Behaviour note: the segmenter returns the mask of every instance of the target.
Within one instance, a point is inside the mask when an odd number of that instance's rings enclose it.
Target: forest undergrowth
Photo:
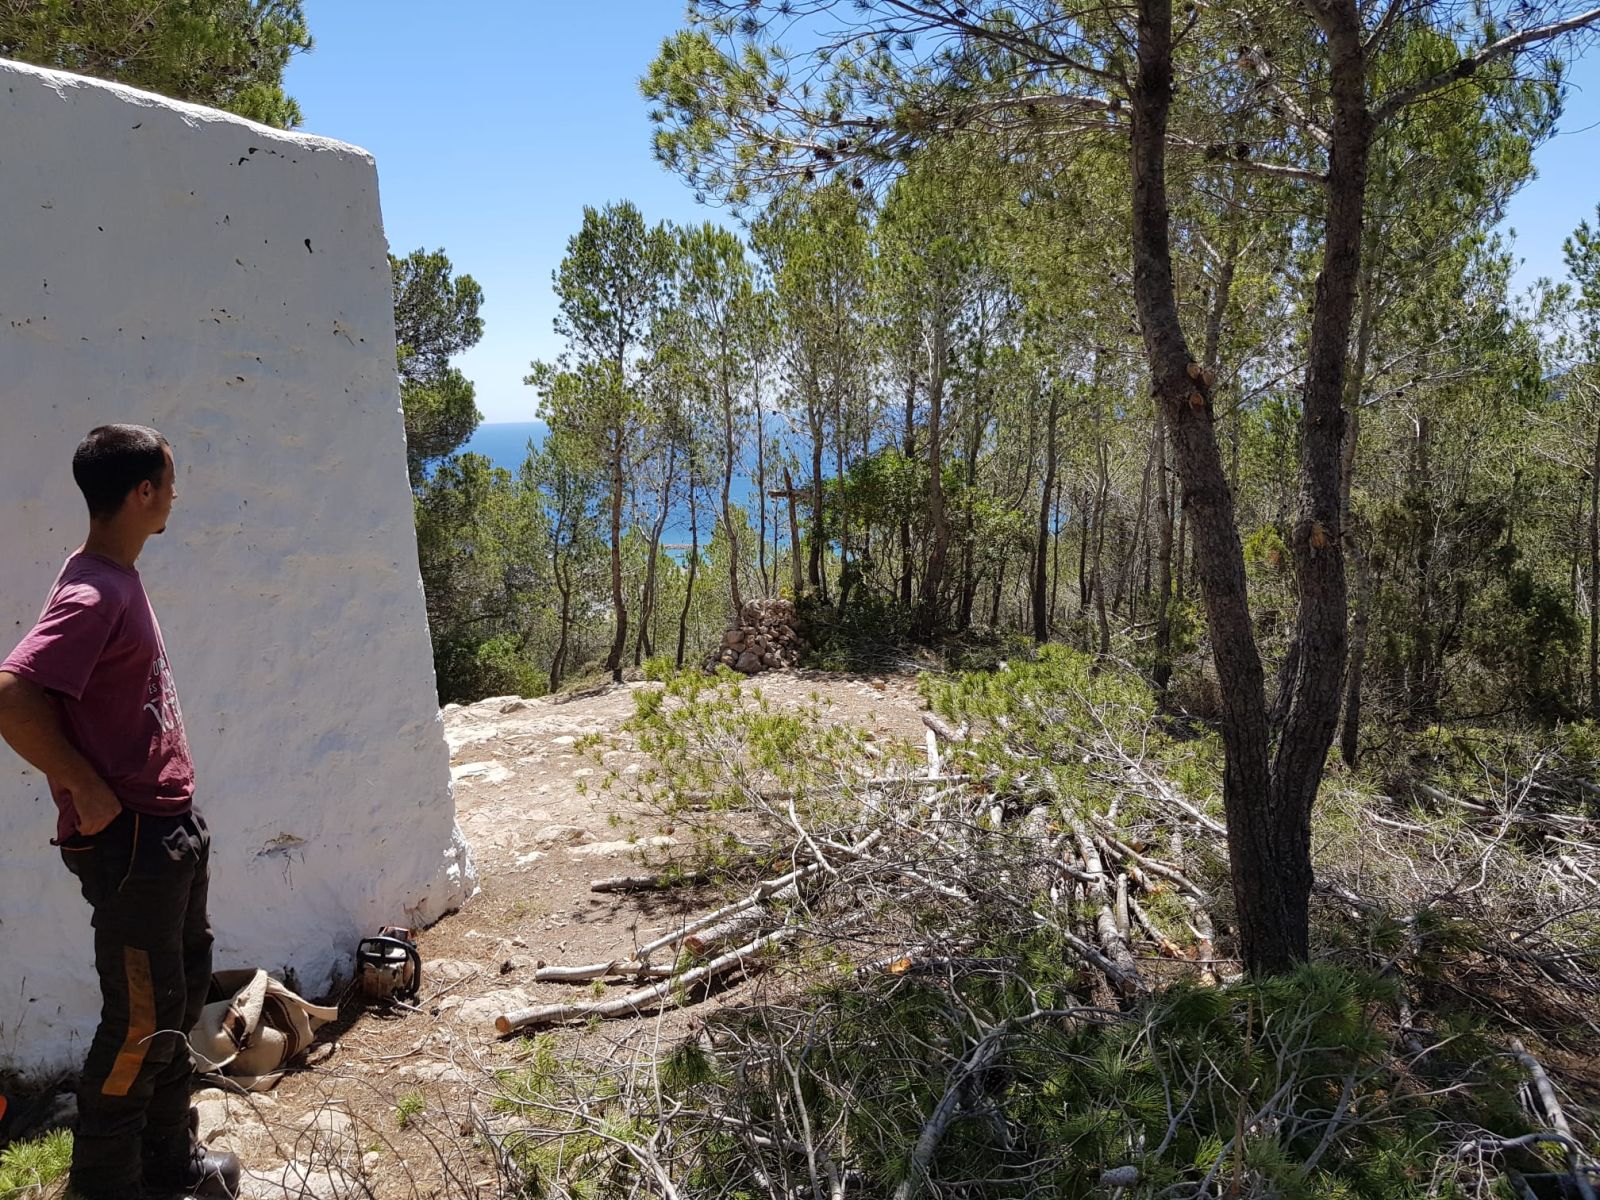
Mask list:
[[[829,722],[823,704],[778,710],[747,681],[685,672],[640,695],[631,730],[656,767],[626,781],[697,855],[667,867],[660,881],[718,879],[727,903],[623,969],[671,980],[648,1007],[694,1003],[731,967],[754,977],[753,1000],[696,1019],[690,1035],[644,1056],[570,1056],[550,1032],[529,1033],[526,1070],[499,1077],[495,1139],[527,1195],[715,1197],[1296,1196],[1594,1196],[1596,1187],[1600,956],[1600,790],[1592,782],[1600,738],[1587,724],[1541,734],[1459,728],[1398,732],[1359,774],[1331,765],[1315,820],[1317,875],[1313,961],[1289,976],[1248,980],[1235,957],[1217,740],[1201,723],[1162,711],[1141,675],[1054,645],[990,671],[923,675],[928,745],[892,746]],[[599,998],[530,1014],[525,1027],[642,1012]]]

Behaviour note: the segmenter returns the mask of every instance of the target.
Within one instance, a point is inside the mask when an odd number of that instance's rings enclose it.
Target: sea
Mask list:
[[[542,443],[547,431],[547,425],[541,421],[526,422],[482,423],[469,440],[461,447],[461,451],[479,454],[489,459],[494,466],[502,467],[516,475],[527,458],[530,441],[536,450]]]
[[[530,441],[536,450],[541,444],[549,428],[543,421],[482,423],[460,451],[475,453],[490,459],[491,464],[517,474],[528,455]],[[675,556],[690,543],[690,532],[680,513],[675,513],[663,533],[664,544]],[[743,476],[734,478],[731,496],[734,503],[749,507],[754,504],[754,489],[752,481]],[[699,532],[700,541],[703,548],[709,543],[714,516],[704,511]]]

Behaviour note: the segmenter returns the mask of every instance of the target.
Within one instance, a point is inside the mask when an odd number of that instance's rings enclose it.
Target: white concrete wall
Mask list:
[[[180,496],[167,534],[151,540],[139,565],[166,635],[214,844],[212,906],[218,965],[292,969],[307,993],[321,992],[352,957],[356,938],[386,922],[424,924],[462,902],[474,880],[455,822],[418,573],[394,360],[390,278],[373,159],[347,144],[279,131],[122,87],[0,61],[0,639],[8,650],[34,620],[60,562],[81,541],[87,520],[69,472],[74,445],[94,424],[126,420],[158,426],[174,444]],[[43,780],[0,745],[0,1066],[34,1072],[77,1063],[98,1013],[87,906],[50,845],[55,814]]]

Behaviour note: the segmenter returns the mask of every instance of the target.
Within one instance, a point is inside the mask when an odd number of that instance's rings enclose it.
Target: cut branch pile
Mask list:
[[[930,714],[918,753],[864,745],[762,715],[742,724],[725,698],[683,694],[658,745],[663,773],[641,796],[714,849],[715,865],[628,878],[627,887],[722,879],[740,888],[730,900],[606,962],[540,967],[539,981],[621,984],[620,993],[501,1014],[499,1033],[696,1004],[714,983],[744,975],[750,990],[708,1014],[658,1068],[681,1082],[654,1090],[618,1074],[648,1144],[619,1139],[616,1161],[646,1167],[650,1193],[765,1196],[1081,1194],[1143,1188],[1155,1163],[1175,1182],[1149,1195],[1283,1195],[1266,1164],[1286,1155],[1304,1176],[1360,1159],[1410,1104],[1432,1121],[1437,1190],[1487,1197],[1504,1178],[1587,1198],[1599,1181],[1589,1120],[1540,1059],[1505,1035],[1474,1054],[1434,1017],[1440,992],[1492,977],[1470,1000],[1512,1022],[1536,1023],[1512,986],[1533,987],[1570,1027],[1589,1026],[1600,976],[1600,824],[1543,772],[1486,774],[1484,789],[1465,802],[1430,784],[1414,790],[1432,813],[1330,784],[1323,805],[1320,936],[1370,989],[1354,995],[1315,973],[1269,1018],[1230,955],[1227,839],[1214,796],[1178,785],[1183,747],[1161,741],[1154,713],[1090,673],[1070,691],[1027,690],[951,720]],[[1431,1115],[1481,1087],[1506,1087],[1484,1061],[1522,1067],[1524,1126],[1491,1130],[1473,1115]],[[574,1094],[558,1129],[616,1127],[616,1112]],[[1147,1088],[1126,1104],[1113,1082],[1097,1093],[1089,1082],[1103,1060],[1109,1080],[1142,1061]],[[1198,1162],[1175,1148],[1208,1140],[1220,1149]],[[1372,1034],[1362,1049],[1346,1046],[1352,1018]],[[1038,1103],[1044,1081],[1077,1101]],[[1542,1017],[1528,1043],[1549,1045],[1552,1025]],[[1192,1019],[1207,1030],[1192,1046],[1181,1042]]]

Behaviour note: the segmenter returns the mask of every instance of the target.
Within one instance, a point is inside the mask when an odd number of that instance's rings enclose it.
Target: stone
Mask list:
[[[496,783],[503,782],[511,778],[511,771],[495,760],[486,760],[451,767],[451,779],[456,782],[475,782]]]
[[[192,1104],[198,1118],[198,1137],[203,1142],[209,1142],[228,1131],[230,1120],[227,1102],[219,1091],[216,1098],[199,1099]]]
[[[678,840],[666,834],[631,841],[621,840],[592,843],[572,848],[572,853],[592,857],[615,857],[640,852],[646,849],[656,849],[676,845]]]
[[[447,997],[440,1002],[441,1013],[448,1013],[453,1021],[475,1029],[492,1029],[496,1017],[509,1010],[531,1007],[533,1002],[528,992],[520,988],[510,988],[491,991],[471,998]]]
[[[733,664],[736,671],[746,674],[756,674],[761,668],[761,661],[758,655],[749,650],[740,655],[737,661]]]
[[[426,1083],[461,1082],[467,1078],[462,1070],[451,1063],[442,1061],[425,1061],[403,1064],[394,1072],[397,1078]]]
[[[479,969],[477,964],[461,960],[437,959],[424,962],[424,977],[430,982],[442,984],[452,984],[472,974]]]
[[[572,845],[595,841],[594,835],[589,831],[578,826],[565,824],[554,824],[543,827],[534,834],[532,840],[536,845],[547,847],[558,845]]]

